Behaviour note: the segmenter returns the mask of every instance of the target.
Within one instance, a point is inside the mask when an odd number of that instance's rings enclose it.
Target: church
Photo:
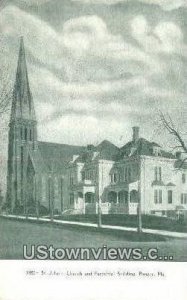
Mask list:
[[[187,164],[183,164],[182,168],[178,168],[182,159],[180,153],[173,154],[162,149],[160,145],[140,137],[140,129],[136,125],[132,130],[132,140],[120,148],[105,139],[98,145],[78,146],[37,141],[37,123],[32,95],[29,84],[23,38],[21,38],[16,76],[12,100],[12,104],[9,128],[8,160],[6,206],[9,212],[27,215],[48,215],[52,217],[56,214],[96,214],[100,206],[102,214],[137,214],[139,207],[144,214],[153,214],[165,216],[172,216],[185,212],[187,208]]]
[[[37,134],[37,123],[32,95],[29,84],[23,38],[21,38],[16,76],[14,88],[9,126],[8,164],[7,177],[7,206],[12,213],[38,214],[54,210],[54,195],[59,206],[58,209],[63,211],[64,196],[63,192],[64,188],[64,179],[66,167],[68,162],[72,156],[81,153],[84,147],[43,142],[38,141]],[[44,198],[44,193],[46,198],[43,205],[40,200]],[[55,189],[58,189],[58,196]]]

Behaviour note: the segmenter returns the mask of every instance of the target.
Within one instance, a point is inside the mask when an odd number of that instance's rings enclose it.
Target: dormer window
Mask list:
[[[153,146],[153,155],[158,156],[162,155],[161,154],[161,150],[160,147],[156,146]]]

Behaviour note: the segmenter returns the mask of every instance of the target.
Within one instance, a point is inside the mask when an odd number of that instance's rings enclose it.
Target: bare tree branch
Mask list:
[[[160,114],[161,121],[164,126],[169,133],[170,134],[173,136],[178,144],[173,149],[181,148],[184,151],[180,152],[183,153],[187,154],[187,146],[184,141],[181,135],[178,130],[174,124],[174,123],[170,115],[167,115],[167,118],[161,111]],[[181,160],[181,164],[180,164],[179,168],[183,168],[182,167],[187,159],[187,158],[185,158]]]
[[[4,62],[3,65],[1,60],[0,71],[0,117],[1,117],[10,110],[10,106],[12,94],[12,90],[10,76],[10,69],[8,65],[7,66],[6,56],[6,52],[3,46],[2,47],[3,43],[2,41],[3,39],[4,38],[0,39],[0,48],[1,54],[4,59],[5,64]],[[0,8],[1,10],[1,6],[0,4]]]

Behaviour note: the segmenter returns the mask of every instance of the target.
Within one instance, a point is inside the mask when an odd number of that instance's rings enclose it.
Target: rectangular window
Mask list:
[[[70,195],[70,205],[74,205],[74,194],[72,192]]]
[[[154,203],[157,204],[158,202],[158,190],[154,190]]]
[[[186,181],[186,174],[183,173],[182,176],[182,183],[185,183]]]
[[[173,191],[172,190],[168,190],[168,204],[172,204],[173,200]]]
[[[116,173],[112,173],[114,174],[110,174],[110,179],[111,183],[116,183],[118,180],[118,174]]]
[[[162,190],[154,190],[154,203],[157,204],[161,204],[162,202]]]
[[[82,181],[86,180],[85,179],[85,172],[83,170],[82,175]]]
[[[125,180],[127,183],[127,168],[125,168],[124,173]]]
[[[156,182],[158,179],[157,167],[155,167],[154,170],[154,178]]]
[[[183,194],[181,194],[181,204],[183,204]]]
[[[162,190],[159,190],[159,202],[161,205],[162,201]]]
[[[73,185],[74,183],[74,179],[72,173],[70,176],[70,185]]]
[[[181,196],[181,204],[187,204],[187,193],[182,193]]]
[[[161,167],[155,167],[154,170],[154,180],[157,181],[161,181],[162,179],[162,171]]]

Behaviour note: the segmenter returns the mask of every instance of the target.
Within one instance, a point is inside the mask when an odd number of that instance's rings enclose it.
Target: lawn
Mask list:
[[[134,236],[128,233],[119,234],[104,231],[100,232],[96,230],[85,229],[80,227],[57,226],[54,224],[42,224],[26,221],[11,220],[0,217],[0,233],[1,237],[0,244],[0,259],[23,259],[23,245],[52,245],[57,248],[60,247],[94,247],[96,248],[105,246],[110,247],[125,247],[130,248],[141,247],[143,251],[147,251],[150,248],[157,248],[160,255],[172,255],[175,262],[176,261],[187,261],[187,240],[175,239],[158,239],[154,241],[153,240],[135,241]]]
[[[142,224],[143,228],[157,229],[164,230],[180,232],[187,232],[187,222],[183,221],[176,220],[164,217],[149,215],[142,215]],[[112,214],[108,215],[102,215],[102,224],[107,225],[124,226],[133,227],[137,227],[138,223],[138,219],[137,215]],[[72,221],[84,222],[97,223],[98,221],[98,216],[89,214],[91,215],[86,214],[88,215],[67,215],[56,217],[54,218],[58,219]]]

